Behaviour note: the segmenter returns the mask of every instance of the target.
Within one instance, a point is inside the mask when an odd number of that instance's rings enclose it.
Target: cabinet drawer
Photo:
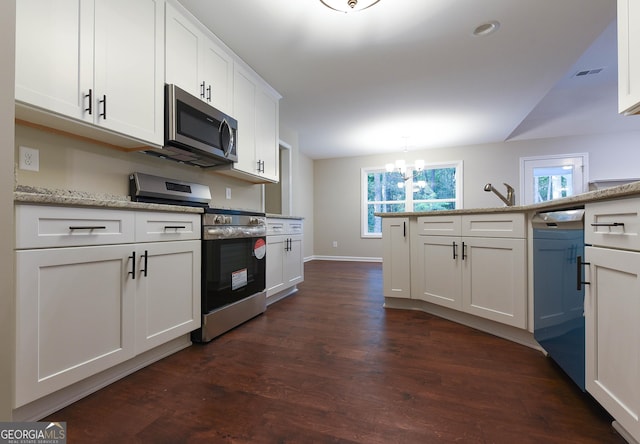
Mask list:
[[[418,227],[417,230],[418,235],[432,235],[453,236],[457,236],[461,235],[461,217],[458,215],[454,216],[424,216],[416,218]]]
[[[640,241],[639,237],[640,229],[640,198],[626,199],[602,202],[585,205],[585,242],[592,245],[633,250],[640,250]]]
[[[467,215],[462,216],[462,236],[479,237],[519,238],[525,238],[526,229],[524,213],[514,213],[502,214],[491,214]]]
[[[285,220],[275,219],[267,219],[267,235],[278,235],[287,233],[287,224]]]
[[[293,235],[298,234],[302,234],[303,232],[303,222],[300,220],[292,220],[288,222],[287,227],[287,233]]]
[[[191,213],[157,212],[138,212],[136,215],[136,225],[135,238],[136,242],[154,242],[161,241],[192,240],[201,239],[201,215]]]
[[[30,205],[16,205],[16,248],[21,249],[115,244],[124,243],[130,243],[134,241],[134,213],[129,211],[105,209]]]

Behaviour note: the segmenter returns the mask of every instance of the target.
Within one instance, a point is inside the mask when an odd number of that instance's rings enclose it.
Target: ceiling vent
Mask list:
[[[593,75],[601,73],[604,69],[605,68],[595,68],[597,69],[581,70],[575,73],[573,77],[581,77]]]

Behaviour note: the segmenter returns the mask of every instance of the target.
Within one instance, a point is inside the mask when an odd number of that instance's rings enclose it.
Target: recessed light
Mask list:
[[[500,23],[497,21],[490,21],[479,25],[474,29],[473,34],[475,36],[486,36],[495,32],[500,28]]]

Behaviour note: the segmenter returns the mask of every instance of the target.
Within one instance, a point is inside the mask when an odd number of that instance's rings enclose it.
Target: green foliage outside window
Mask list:
[[[449,210],[456,208],[457,195],[456,168],[455,166],[429,168],[413,173],[410,169],[407,174],[412,176],[409,180],[405,181],[399,172],[389,172],[380,169],[368,171],[366,176],[367,184],[366,194],[367,198],[366,207],[366,234],[380,234],[382,226],[381,217],[375,217],[373,213],[414,211],[419,212],[426,211]]]

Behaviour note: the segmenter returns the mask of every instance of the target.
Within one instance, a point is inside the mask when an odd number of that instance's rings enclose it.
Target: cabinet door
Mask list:
[[[199,30],[185,17],[167,2],[166,6],[165,29],[166,34],[165,57],[165,69],[166,83],[174,84],[195,96],[204,98],[204,90],[203,79],[199,77],[200,65],[200,54],[203,38]]]
[[[266,281],[267,297],[282,291],[285,287],[284,263],[285,259],[285,236],[281,235],[274,236],[270,234],[267,238],[266,269]]]
[[[462,249],[460,237],[436,236],[418,236],[418,241],[413,244],[417,251],[414,256],[416,269],[412,274],[413,278],[412,287],[412,297],[443,306],[459,310],[462,309],[461,253]]]
[[[134,307],[135,287],[129,274],[132,269],[132,246],[113,246],[83,247],[17,251],[16,256],[17,287],[16,292],[16,336],[16,379],[15,396],[16,408],[126,360],[134,356]]]
[[[279,151],[278,128],[278,100],[273,97],[264,91],[258,90],[256,98],[256,130],[255,135],[256,157],[261,163],[261,170],[260,174],[274,181],[279,181]]]
[[[84,110],[90,105],[87,96],[93,84],[93,3],[79,0],[19,0],[16,4],[16,100],[28,104],[74,118],[92,120],[92,116]]]
[[[205,83],[205,100],[216,108],[228,114],[232,112],[231,102],[232,98],[233,70],[233,61],[230,55],[208,38],[203,41],[202,64],[204,71],[202,77]]]
[[[95,0],[95,117],[98,124],[120,133],[159,145],[163,145],[164,133],[164,69],[164,39],[163,4],[162,0]]]
[[[256,119],[256,85],[249,73],[237,66],[234,71],[233,89],[234,93],[233,100],[233,115],[238,121],[238,160],[234,167],[237,169],[252,174],[258,174],[255,143],[256,135],[255,123]]]
[[[468,313],[520,328],[526,328],[527,287],[526,282],[526,241],[522,239],[462,237],[464,258],[462,262],[463,302],[463,310]]]
[[[409,225],[409,218],[404,217],[400,218],[382,218],[383,263],[383,293],[384,297],[388,297],[411,298],[411,271]]]
[[[640,341],[640,324],[637,317],[640,312],[640,253],[593,247],[585,247],[586,261],[590,263],[587,279],[590,283],[586,288],[585,308],[586,332],[586,389],[636,440],[640,440],[640,351],[638,345]]]
[[[617,22],[618,26],[618,73],[619,95],[619,112],[634,114],[640,112],[640,4],[634,0],[618,0],[617,4],[618,18]]]
[[[285,259],[283,265],[285,286],[290,287],[296,285],[304,280],[303,275],[303,261],[302,235],[294,235],[287,237],[289,246],[285,245]]]
[[[136,353],[143,352],[196,329],[201,325],[200,281],[201,271],[201,242],[192,241],[162,242],[136,245],[137,254],[136,287]]]

